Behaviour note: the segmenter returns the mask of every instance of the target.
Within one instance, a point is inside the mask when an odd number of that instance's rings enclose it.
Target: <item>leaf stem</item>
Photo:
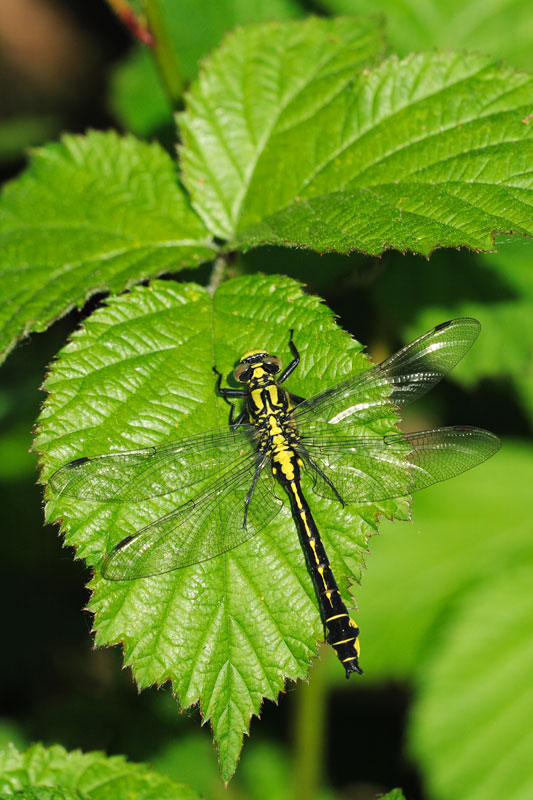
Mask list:
[[[313,668],[308,686],[300,684],[296,693],[297,703],[295,715],[293,781],[290,800],[309,800],[317,796],[322,778],[323,750],[324,750],[328,662],[331,648],[323,647],[321,651],[321,657]]]
[[[153,46],[154,42],[152,34],[144,16],[136,13],[127,0],[107,0],[108,4],[119,18],[125,27],[129,30],[132,35],[145,45]]]
[[[177,108],[182,104],[183,82],[180,66],[176,51],[169,37],[158,0],[144,0],[144,9],[149,26],[154,38],[152,48],[161,78],[173,107]]]
[[[225,255],[219,255],[215,260],[207,288],[208,292],[212,296],[215,292],[225,277],[227,264]]]

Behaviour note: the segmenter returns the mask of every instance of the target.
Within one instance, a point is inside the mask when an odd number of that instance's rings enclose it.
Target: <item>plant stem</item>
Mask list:
[[[208,292],[212,296],[225,277],[226,269],[226,257],[223,255],[219,255],[215,260],[207,288]]]
[[[149,27],[155,39],[152,49],[164,85],[174,108],[178,107],[182,104],[183,84],[179,61],[174,47],[168,36],[158,0],[144,0],[144,8]]]
[[[311,800],[317,796],[321,783],[326,719],[327,671],[331,647],[323,647],[320,654],[321,657],[312,670],[311,677],[308,685],[300,684],[296,693],[297,705],[295,713],[293,783],[290,798],[294,800]]]
[[[130,31],[132,35],[144,44],[149,46],[153,46],[154,42],[152,34],[147,25],[146,20],[135,12],[127,0],[107,0],[108,4],[113,10],[125,26]]]

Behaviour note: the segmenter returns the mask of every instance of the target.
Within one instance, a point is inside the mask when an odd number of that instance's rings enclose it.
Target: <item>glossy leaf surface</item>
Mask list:
[[[138,800],[197,800],[198,794],[186,786],[159,775],[146,765],[129,763],[121,756],[108,757],[102,752],[83,753],[79,750],[68,752],[59,745],[46,748],[39,743],[22,753],[10,744],[6,750],[0,751],[0,797],[14,797],[20,800],[97,800],[129,800],[134,797]]]
[[[147,277],[196,265],[214,256],[209,234],[191,208],[185,195],[177,183],[174,163],[160,146],[147,144],[111,133],[92,132],[86,136],[65,136],[60,143],[48,145],[36,151],[29,169],[4,189],[0,203],[0,273],[3,301],[0,311],[0,356],[5,356],[18,340],[28,332],[44,330],[56,319],[74,307],[81,307],[91,295],[108,291],[120,291]]]
[[[374,255],[391,248],[428,255],[437,247],[493,248],[493,233],[513,231],[532,235],[533,145],[531,118],[533,83],[530,77],[503,66],[486,57],[452,52],[414,54],[399,62],[395,57],[373,68],[369,67],[379,54],[376,29],[358,19],[342,18],[260,26],[236,32],[210,57],[187,99],[187,112],[179,118],[185,141],[182,151],[184,177],[195,207],[210,229],[242,248],[268,243],[308,247],[320,251],[362,251]]]

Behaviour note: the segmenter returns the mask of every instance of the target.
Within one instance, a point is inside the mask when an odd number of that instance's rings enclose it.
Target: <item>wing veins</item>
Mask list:
[[[229,463],[248,445],[252,447],[250,439],[251,426],[246,425],[236,429],[219,428],[209,432],[177,440],[165,445],[98,455],[84,459],[77,459],[56,471],[48,482],[55,494],[97,501],[138,501],[175,492],[179,488],[197,483],[225,460]]]
[[[480,428],[455,426],[408,434],[392,434],[381,437],[356,437],[344,436],[334,439],[329,435],[308,436],[302,439],[302,453],[307,452],[332,481],[335,487],[346,502],[373,502],[404,496],[444,480],[454,477],[484,461],[496,452],[500,445],[499,439],[493,434]],[[315,493],[331,496],[322,483],[315,482]]]
[[[250,538],[269,522],[281,506],[281,501],[266,494],[261,480],[256,488],[258,506],[249,526],[244,527],[243,505],[232,494],[238,490],[247,491],[257,468],[264,475],[265,460],[254,452],[245,457],[238,465],[234,465],[198,495],[124,539],[113,549],[104,562],[102,569],[105,578],[117,580],[125,580],[159,574],[208,560],[241,544]]]
[[[336,385],[304,401],[295,408],[293,414],[296,423],[304,434],[307,426],[310,432],[316,423],[324,422],[333,425],[341,425],[346,419],[352,424],[364,424],[391,414],[395,407],[402,407],[422,396],[452,370],[468,351],[478,336],[480,327],[478,321],[470,318],[459,318],[435,327],[394,354],[380,364],[353,374]]]

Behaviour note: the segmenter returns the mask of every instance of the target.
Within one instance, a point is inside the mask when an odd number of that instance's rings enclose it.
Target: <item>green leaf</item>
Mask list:
[[[311,18],[304,21],[251,25],[231,33],[204,63],[203,71],[186,98],[187,111],[178,117],[185,144],[181,151],[185,180],[198,211],[218,236],[244,243],[243,230],[294,200],[294,193],[336,137],[329,111],[347,96],[355,75],[368,64],[377,61],[383,49],[380,21],[373,19],[363,20],[349,19],[327,20]],[[323,137],[328,130],[327,142]]]
[[[533,344],[533,269],[533,241],[521,237],[507,238],[500,237],[497,242],[498,252],[493,254],[456,256],[452,259],[440,253],[434,254],[431,271],[424,261],[412,259],[407,261],[395,259],[384,280],[376,288],[376,293],[390,326],[402,331],[404,341],[408,342],[414,334],[430,326],[435,319],[445,319],[460,316],[473,316],[481,321],[482,331],[475,348],[475,355],[461,363],[451,376],[469,388],[487,377],[500,380],[506,378],[511,380],[529,419],[533,420],[533,372],[530,367]]]
[[[187,112],[179,117],[185,142],[182,152],[184,178],[197,211],[216,234],[243,248],[267,243],[303,246],[317,250],[362,251],[376,255],[388,248],[427,254],[438,246],[467,246],[473,249],[492,249],[494,231],[533,234],[531,207],[533,179],[532,79],[481,56],[450,53],[417,53],[400,62],[394,57],[372,70],[361,68],[378,54],[379,40],[376,24],[343,18],[253,27],[235,33],[212,55],[187,99]]]
[[[504,440],[501,451],[492,459],[471,472],[417,494],[412,510],[413,525],[380,522],[381,537],[374,537],[367,561],[369,568],[358,596],[359,608],[357,620],[361,630],[361,644],[365,657],[365,676],[370,680],[404,679],[410,682],[416,681],[424,672],[427,662],[441,642],[441,634],[455,599],[468,589],[487,580],[491,582],[496,574],[512,570],[531,557],[531,509],[523,502],[533,483],[533,461],[530,447]],[[461,682],[461,669],[457,668],[456,679]],[[462,419],[457,422],[476,422]]]
[[[533,714],[533,694],[531,690],[531,666],[533,662],[533,639],[531,635],[531,621],[533,617],[533,561],[530,551],[521,564],[472,590],[452,609],[440,647],[426,668],[416,704],[411,728],[413,749],[425,769],[425,779],[431,796],[439,800],[501,800],[521,800],[533,796],[533,774],[531,768],[531,721]]]
[[[182,72],[182,78],[188,81],[196,75],[200,58],[216,45],[228,29],[241,24],[300,15],[302,11],[295,0],[235,0],[202,0],[202,4],[194,0],[160,0],[159,9],[169,38],[174,47],[176,57]],[[139,135],[148,136],[163,125],[172,123],[172,112],[170,102],[165,94],[155,62],[150,51],[139,44],[118,67],[112,79],[110,98],[111,105],[122,124]]]
[[[397,788],[386,794],[380,797],[379,800],[405,800],[405,796],[401,790]]]
[[[68,752],[59,745],[46,748],[37,743],[21,754],[12,745],[0,753],[0,791],[9,797],[20,797],[29,800],[82,800],[89,797],[93,800],[130,800],[134,797],[138,800],[195,800],[200,796],[188,787],[156,773],[146,765],[129,763],[121,756],[109,757],[100,752],[83,753],[79,751]]]
[[[12,800],[13,797],[17,800],[90,800],[87,795],[60,788],[55,789],[43,787],[35,787],[12,793],[0,793],[0,800]]]
[[[187,199],[177,183],[174,163],[159,146],[142,143],[131,137],[120,137],[113,133],[92,133],[86,136],[65,136],[59,144],[51,144],[35,152],[30,168],[5,188],[0,203],[0,278],[2,282],[2,304],[0,310],[0,355],[5,356],[18,340],[30,331],[41,331],[74,306],[80,307],[95,292],[120,291],[143,279],[186,266],[194,266],[214,255],[208,232],[189,206]]]
[[[50,394],[42,413],[36,448],[45,455],[45,478],[65,462],[80,456],[158,444],[228,424],[228,405],[215,394],[214,364],[227,376],[242,353],[258,346],[279,354],[287,363],[289,329],[294,329],[295,343],[301,343],[301,365],[288,382],[289,391],[306,397],[367,363],[358,345],[335,325],[330,311],[314,297],[303,295],[297,283],[282,277],[248,277],[223,283],[212,298],[202,287],[158,282],[109,301],[109,306],[96,312],[54,363],[45,386]],[[141,687],[170,680],[183,708],[199,702],[204,719],[210,720],[217,740],[222,773],[226,780],[233,774],[251,714],[259,714],[263,696],[274,700],[287,679],[304,678],[324,633],[314,592],[289,509],[285,506],[274,522],[249,541],[220,557],[157,577],[121,583],[104,581],[97,573],[92,601],[98,645],[123,642],[125,658]],[[103,553],[127,535],[191,496],[177,485],[176,493],[138,504],[90,503],[61,497],[50,506],[49,518],[62,518],[66,542],[91,564],[100,565]],[[375,507],[365,507],[364,518],[347,509],[342,514],[326,500],[313,496],[313,510],[343,595],[351,605],[346,578],[357,581],[367,540],[375,529]],[[379,506],[385,514],[406,513],[406,502],[391,501]],[[394,430],[392,419],[378,421],[381,432]]]
[[[530,71],[533,67],[533,52],[531,46],[533,35],[533,17],[529,0],[490,0],[486,2],[465,2],[458,0],[408,0],[377,0],[372,5],[372,13],[384,13],[387,21],[387,36],[394,51],[403,56],[414,50],[425,50],[435,47],[446,49],[452,48],[487,53]],[[321,5],[336,14],[367,14],[369,6],[364,0],[321,0]]]

